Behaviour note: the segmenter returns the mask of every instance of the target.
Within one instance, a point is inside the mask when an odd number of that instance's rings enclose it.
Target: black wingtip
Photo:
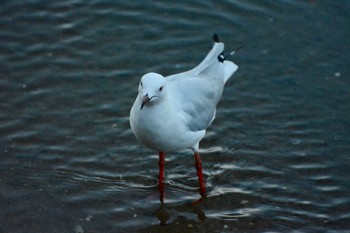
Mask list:
[[[220,42],[219,39],[218,35],[216,32],[213,36],[214,43],[215,42]]]
[[[222,54],[221,52],[217,58],[219,62],[223,63],[225,59],[224,52],[223,50]]]

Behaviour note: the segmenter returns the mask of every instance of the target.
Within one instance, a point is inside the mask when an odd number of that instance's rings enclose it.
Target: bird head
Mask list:
[[[164,98],[166,91],[166,80],[162,75],[155,73],[146,73],[141,79],[139,86],[139,98],[141,98],[141,104],[140,108],[143,109],[143,107],[150,104],[154,104],[158,102],[162,99]]]

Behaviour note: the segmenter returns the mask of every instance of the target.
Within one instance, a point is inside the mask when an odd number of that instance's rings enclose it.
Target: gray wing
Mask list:
[[[216,111],[216,106],[222,95],[224,84],[233,73],[237,70],[237,66],[233,62],[220,60],[219,57],[223,52],[224,48],[224,44],[220,42],[215,42],[213,47],[201,63],[191,70],[181,73],[173,75],[167,77],[169,89],[169,95],[173,102],[175,109],[185,120],[187,126],[190,130],[195,131],[205,130],[214,119]]]
[[[169,97],[173,99],[174,106],[178,114],[180,114],[183,119],[184,117],[186,126],[192,131],[196,131],[205,130],[210,124],[213,120],[215,116],[216,110],[216,106],[222,94],[223,88],[223,84],[219,85],[213,80],[208,79],[199,75],[199,76],[179,80],[176,82],[172,82],[168,83],[169,89]]]
[[[218,58],[218,57],[224,50],[224,44],[220,42],[216,43],[214,43],[213,47],[201,63],[194,68],[188,71],[168,76],[167,79],[170,80],[185,78],[196,76],[204,72],[210,72],[210,67],[214,64],[219,63]]]

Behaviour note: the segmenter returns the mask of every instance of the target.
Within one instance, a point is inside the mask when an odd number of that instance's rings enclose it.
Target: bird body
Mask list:
[[[198,142],[203,137],[205,132],[199,131],[189,131],[186,125],[177,123],[185,121],[185,114],[177,109],[175,104],[168,104],[168,101],[164,101],[140,109],[143,100],[139,97],[136,100],[132,110],[135,114],[130,117],[131,127],[137,138],[145,145],[150,148],[158,151],[169,152],[186,148],[190,148]],[[165,100],[170,96],[164,96]]]
[[[152,149],[159,151],[168,152],[186,148],[190,148],[194,151],[198,151],[198,146],[199,142],[204,136],[207,128],[215,118],[216,106],[222,95],[224,84],[238,68],[233,62],[226,60],[220,63],[217,58],[223,51],[224,44],[218,41],[203,61],[196,67],[189,71],[165,77],[155,73],[149,73],[143,76],[139,86],[139,93],[131,110],[130,119],[131,128],[136,136],[143,144]],[[147,93],[149,97],[153,97],[146,106],[141,109],[142,102]]]
[[[145,145],[150,148],[160,152],[160,159],[164,165],[164,153],[182,149],[191,148],[195,154],[197,173],[200,166],[199,178],[201,185],[201,193],[205,191],[203,180],[201,168],[201,161],[198,153],[199,143],[204,136],[207,128],[215,118],[216,111],[216,107],[222,95],[224,86],[226,82],[238,68],[233,62],[227,61],[223,54],[224,49],[224,45],[214,34],[214,46],[202,62],[194,68],[185,72],[164,77],[156,73],[149,73],[143,76],[139,84],[139,92],[131,109],[130,116],[130,122],[131,128],[137,138]],[[164,177],[160,175],[160,179]]]

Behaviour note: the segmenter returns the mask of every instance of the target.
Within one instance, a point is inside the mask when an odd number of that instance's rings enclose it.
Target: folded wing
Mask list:
[[[173,75],[167,77],[169,90],[169,97],[173,99],[176,111],[180,116],[185,119],[187,127],[192,131],[196,131],[205,130],[215,118],[216,106],[222,95],[224,84],[238,68],[233,62],[225,60],[220,60],[219,56],[223,54],[224,44],[220,42],[216,42],[211,50],[201,63],[191,70],[181,73]]]

